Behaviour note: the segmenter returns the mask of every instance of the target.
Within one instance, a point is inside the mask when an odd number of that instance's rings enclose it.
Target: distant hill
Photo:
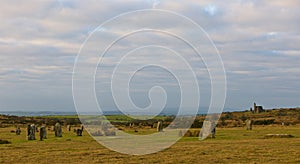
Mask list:
[[[254,125],[268,125],[272,124],[285,125],[295,125],[300,123],[300,108],[280,108],[278,109],[267,109],[264,111],[260,113],[252,113],[251,111],[231,112],[224,112],[221,116],[220,120],[219,121],[219,126],[234,127],[238,126],[242,126],[245,124],[243,124],[246,119],[250,119],[254,121]]]
[[[250,111],[226,112],[223,112],[220,118],[217,127],[240,127],[244,126],[245,120],[249,119],[253,120],[254,125],[293,125],[300,124],[300,108],[281,108],[279,109],[268,109],[260,113],[253,113]],[[46,112],[38,113],[39,115],[36,115],[37,113],[19,113],[23,116],[15,116],[13,112],[4,115],[0,115],[0,127],[10,126],[15,124],[24,125],[32,123],[38,124],[42,124],[53,125],[58,121],[64,124],[68,124],[75,125],[81,124],[75,112],[65,112],[57,113]],[[113,112],[109,112],[104,115],[109,115],[113,124],[126,125],[130,122],[138,123],[141,122],[145,123],[145,121],[134,120],[120,113]],[[176,117],[171,115],[164,116],[159,116],[149,122],[153,123],[159,119],[164,121],[164,125],[167,126]],[[193,124],[191,128],[201,128],[206,115],[204,114],[199,114]],[[25,115],[30,115],[28,116],[24,116]]]
[[[0,111],[0,114],[4,115],[19,116],[54,116],[73,115],[78,115],[76,111]],[[178,109],[177,108],[166,108],[159,114],[162,115],[167,115],[165,116],[176,115],[178,111]],[[106,110],[108,111],[103,111],[104,115],[123,115],[123,113],[117,110]],[[208,110],[208,107],[199,107],[197,114],[206,114]],[[186,108],[184,112],[187,114],[193,113],[190,109]],[[236,109],[229,108],[225,108],[224,111],[235,111]],[[94,113],[86,112],[87,115],[98,115],[101,113]]]

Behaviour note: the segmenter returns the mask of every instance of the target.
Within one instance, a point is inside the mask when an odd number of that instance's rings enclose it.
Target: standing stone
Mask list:
[[[211,132],[211,138],[215,138],[216,130],[216,128],[214,127],[212,127]]]
[[[108,130],[108,124],[104,122],[102,122],[101,125],[101,130],[106,131]]]
[[[58,137],[62,137],[62,129],[60,123],[57,122],[55,125],[55,129],[54,127],[55,131],[55,136]]]
[[[178,135],[179,133],[179,137],[183,137],[184,135],[183,131],[181,130],[180,129]]]
[[[27,136],[31,135],[30,134],[30,125],[28,123],[27,130]]]
[[[28,133],[28,137],[27,135],[28,139],[29,140],[35,140],[35,132],[36,128],[34,124],[30,125],[28,125],[27,129]]]
[[[214,138],[215,138],[216,132],[216,126],[215,122],[211,122],[211,137]]]
[[[21,134],[21,130],[19,126],[17,126],[16,131],[16,135],[20,135]]]
[[[37,139],[35,138],[35,134],[36,130],[35,132],[36,128],[35,124],[32,124],[31,126],[32,136],[33,140]]]
[[[77,129],[77,136],[82,136],[82,129]]]
[[[47,129],[44,125],[44,129],[43,138],[46,139],[47,139]]]
[[[247,119],[246,122],[246,129],[248,130],[252,130],[252,123],[253,125],[252,120],[248,119]]]
[[[157,132],[162,132],[163,130],[162,121],[159,121],[157,124]]]
[[[76,131],[77,136],[82,136],[83,131],[84,127],[82,124],[79,130],[78,128]]]
[[[71,125],[67,125],[68,132],[69,131],[71,131]]]
[[[44,141],[42,140],[47,138],[46,135],[46,127],[45,126],[41,126],[40,129],[40,141]]]
[[[210,134],[211,136],[211,138],[215,138],[216,132],[216,126],[214,122],[208,121],[204,121],[203,124],[202,129],[199,135],[199,137],[203,138],[204,136],[205,138],[208,137]]]

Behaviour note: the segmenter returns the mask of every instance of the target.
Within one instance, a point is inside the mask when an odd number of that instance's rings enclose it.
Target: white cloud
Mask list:
[[[265,96],[271,97],[276,93],[291,98],[286,102],[275,101],[271,98],[264,99],[269,106],[279,103],[283,105],[299,105],[294,93],[299,87],[296,81],[299,81],[299,62],[300,51],[298,43],[300,42],[300,9],[297,0],[288,0],[284,1],[278,0],[264,0],[206,1],[192,0],[187,1],[175,0],[148,1],[140,0],[87,1],[73,0],[60,0],[56,1],[48,0],[41,1],[33,0],[21,1],[13,0],[0,2],[1,15],[0,36],[0,90],[8,90],[12,97],[24,86],[31,88],[37,97],[49,92],[40,92],[34,88],[52,86],[62,87],[69,91],[63,97],[71,101],[71,75],[75,58],[82,43],[92,30],[106,20],[122,13],[139,9],[149,9],[153,8],[171,10],[189,17],[195,21],[206,30],[219,49],[228,73],[229,90],[233,90],[239,95],[257,96],[254,91],[261,92],[265,90]],[[105,59],[105,66],[111,70],[108,66],[113,65],[122,50],[127,47],[133,47],[142,42],[148,43],[155,42],[160,43],[168,40],[157,40],[159,36],[143,35],[149,37],[145,38],[141,35],[129,39],[119,47],[115,48],[113,53]],[[183,28],[185,24],[170,25],[167,20],[156,23],[173,31]],[[228,106],[238,108],[245,104],[235,103],[244,96],[233,97],[238,99],[229,98]],[[178,42],[170,42],[175,47],[182,48],[182,52],[187,53],[191,52]],[[0,101],[8,107],[16,108],[13,104],[17,102],[12,98],[8,101]],[[158,16],[154,16],[147,19],[139,19],[138,21],[148,23],[154,22]],[[118,35],[123,31],[114,31],[114,27],[101,31],[104,32],[111,31],[110,35]],[[182,69],[180,63],[170,60],[165,62]],[[196,64],[202,61],[198,58],[192,57],[188,60]],[[200,68],[197,73],[201,76],[207,74]],[[99,59],[96,58],[87,58],[92,63]],[[109,74],[103,74],[100,78],[110,78]],[[0,92],[2,98],[8,93]],[[176,31],[185,33],[190,29],[183,31]],[[136,24],[123,23],[132,26]],[[272,89],[272,94],[266,93]],[[58,96],[53,93],[48,96]],[[29,109],[31,103],[26,103]],[[137,61],[150,59],[142,58]],[[246,103],[247,99],[240,101]],[[280,85],[281,89],[275,90]],[[48,101],[44,101],[46,107]],[[142,77],[146,76],[144,71]],[[64,106],[72,104],[69,102]]]

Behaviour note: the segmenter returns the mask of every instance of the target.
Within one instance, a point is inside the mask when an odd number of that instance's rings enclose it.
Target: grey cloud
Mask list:
[[[49,109],[51,105],[57,103],[58,108],[68,108],[72,105],[71,85],[73,65],[80,46],[92,30],[108,19],[122,13],[139,9],[151,9],[155,3],[155,8],[170,10],[187,16],[203,27],[214,41],[222,56],[228,77],[228,96],[227,107],[241,108],[253,101],[256,97],[269,106],[274,105],[276,101],[284,106],[292,105],[296,106],[298,102],[295,97],[300,97],[295,91],[299,90],[299,60],[300,52],[298,43],[300,42],[299,21],[300,12],[297,0],[289,0],[285,1],[277,0],[270,1],[266,0],[205,1],[193,0],[186,1],[172,0],[162,0],[157,4],[153,1],[132,0],[94,1],[67,0],[53,1],[48,0],[42,1],[31,0],[25,1],[0,1],[1,16],[0,35],[0,90],[7,90],[7,93],[1,92],[3,106],[11,109],[22,108],[22,104],[16,107],[15,102],[21,102],[26,110],[31,107]],[[148,43],[160,43],[155,36],[144,38],[142,36],[133,38],[119,47],[115,47],[114,52],[105,58],[106,63],[103,68],[111,69],[110,65],[117,61],[118,54],[126,47],[134,47],[136,42],[144,41]],[[180,29],[185,26],[181,24],[173,26],[166,21],[160,21],[159,25],[172,30]],[[32,99],[38,99],[41,104],[23,97],[30,93],[30,89],[23,89],[22,85],[33,90]],[[173,46],[182,48],[182,52],[191,53],[181,43],[172,42]],[[139,19],[139,21],[150,22],[156,20],[156,15],[147,19]],[[119,34],[112,26],[110,34],[104,37],[108,37]],[[194,65],[202,61],[197,58],[189,58]],[[204,71],[200,71],[205,68],[200,64],[199,75],[207,75]],[[107,80],[110,74],[102,74],[98,76]],[[91,64],[99,59],[89,58]],[[141,75],[147,80],[147,73]],[[161,74],[157,74],[155,78],[161,78]],[[60,94],[60,100],[54,98]],[[281,101],[278,95],[285,97]],[[50,85],[55,90],[47,89]],[[186,33],[188,29],[178,32]],[[164,84],[169,81],[161,79]],[[139,60],[148,60],[146,57]],[[66,103],[61,101],[65,99]]]

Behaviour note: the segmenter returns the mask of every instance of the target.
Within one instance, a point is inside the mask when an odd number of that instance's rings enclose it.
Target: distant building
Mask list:
[[[257,106],[255,102],[254,104],[253,113],[260,113],[265,111],[262,106]]]

